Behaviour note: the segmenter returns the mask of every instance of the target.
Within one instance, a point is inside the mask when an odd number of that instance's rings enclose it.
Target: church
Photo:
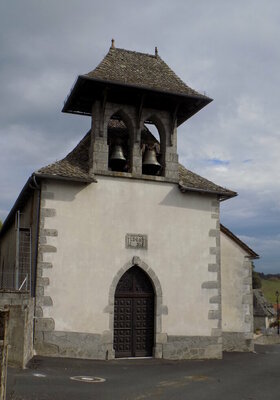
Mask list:
[[[7,295],[24,293],[29,297],[30,325],[29,346],[32,354],[97,359],[110,359],[126,357],[150,357],[170,359],[194,359],[221,358],[223,350],[234,351],[249,351],[253,349],[252,260],[259,256],[220,223],[220,202],[236,196],[236,192],[220,186],[190,171],[178,162],[177,134],[181,125],[213,100],[185,84],[160,57],[156,48],[153,55],[115,48],[114,40],[106,56],[95,69],[78,77],[63,107],[63,112],[91,117],[91,128],[72,151],[63,159],[34,172],[28,180],[6,220],[0,233],[1,303]]]

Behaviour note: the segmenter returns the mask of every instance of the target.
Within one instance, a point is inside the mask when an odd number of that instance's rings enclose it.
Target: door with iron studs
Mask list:
[[[117,286],[115,294],[114,319],[114,341],[115,357],[119,358],[124,357],[139,357],[152,356],[154,343],[154,290],[150,279],[146,273],[139,267],[133,265],[121,278]]]

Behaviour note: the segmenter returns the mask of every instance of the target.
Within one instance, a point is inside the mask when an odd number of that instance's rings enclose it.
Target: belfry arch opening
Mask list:
[[[164,162],[163,157],[163,153],[161,136],[156,124],[150,119],[144,122],[144,128],[141,133],[141,139],[142,161],[142,174],[147,175],[164,176],[164,171],[163,164]]]
[[[147,274],[139,267],[134,265],[123,274],[118,283],[115,293],[114,318],[114,349],[116,358],[127,357],[145,357],[153,355],[154,341],[154,324],[155,294],[152,282]]]
[[[131,134],[128,121],[124,118],[121,113],[116,113],[112,115],[108,123],[107,134],[107,143],[109,148],[108,165],[108,169],[112,171],[125,172],[131,172],[132,166]]]

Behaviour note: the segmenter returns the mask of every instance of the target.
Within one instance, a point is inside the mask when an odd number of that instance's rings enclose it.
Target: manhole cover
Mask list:
[[[91,383],[100,383],[105,382],[105,379],[100,377],[86,376],[74,376],[69,378],[72,380],[78,381],[82,382]]]

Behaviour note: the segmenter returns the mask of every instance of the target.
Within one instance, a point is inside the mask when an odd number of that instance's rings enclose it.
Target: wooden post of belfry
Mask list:
[[[6,398],[6,392],[7,372],[8,349],[7,336],[7,330],[9,314],[9,310],[5,308],[3,309],[4,308],[0,309],[0,400],[5,400]]]

